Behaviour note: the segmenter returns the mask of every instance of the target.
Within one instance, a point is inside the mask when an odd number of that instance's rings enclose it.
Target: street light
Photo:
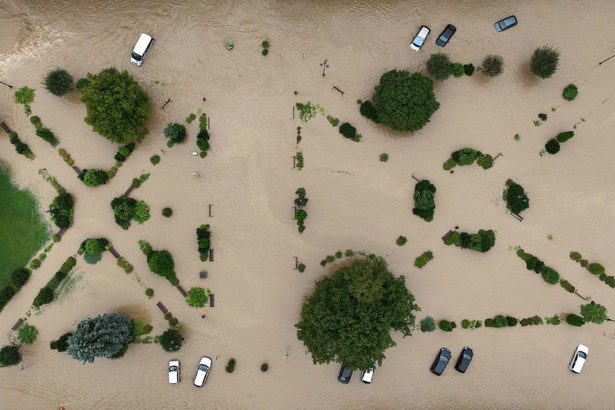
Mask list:
[[[327,59],[326,57],[322,63],[320,63],[321,68],[322,67],[323,67],[323,71],[322,75],[324,78],[325,74],[325,70],[330,67],[329,66],[327,63]]]
[[[12,89],[13,87],[13,86],[8,84],[1,81],[0,82],[0,83]]]

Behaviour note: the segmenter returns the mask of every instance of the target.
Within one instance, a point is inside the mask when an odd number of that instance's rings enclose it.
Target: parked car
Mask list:
[[[419,51],[422,46],[424,43],[427,37],[430,32],[430,29],[426,26],[422,26],[414,38],[410,46],[414,51]]]
[[[205,356],[201,358],[195,375],[194,382],[194,386],[201,387],[205,384],[211,367],[212,361],[210,358]]]
[[[444,47],[450,40],[455,33],[456,32],[456,28],[453,24],[448,24],[446,27],[438,37],[436,40],[436,44],[437,46]]]
[[[338,377],[338,381],[343,384],[348,384],[351,378],[353,370],[346,368],[344,364],[342,364],[341,367]]]
[[[172,384],[178,384],[180,380],[180,369],[179,371],[180,362],[177,360],[173,360],[169,361],[169,383]]]
[[[580,374],[583,367],[588,357],[588,353],[589,351],[588,347],[582,344],[579,344],[576,349],[569,366],[570,370],[575,373]]]
[[[373,377],[376,366],[377,368],[377,364],[376,361],[373,365],[373,367],[367,370],[362,372],[361,377],[361,381],[366,384],[371,384]]]
[[[442,348],[439,352],[430,369],[431,372],[439,376],[440,376],[445,369],[451,357],[451,352],[446,348]]]
[[[131,63],[137,66],[141,66],[147,54],[151,48],[155,41],[152,37],[145,33],[142,33],[140,37],[134,47],[131,54]]]
[[[516,17],[513,15],[494,23],[494,27],[497,32],[500,32],[508,29],[518,24]]]
[[[455,368],[457,370],[462,373],[464,374],[473,358],[473,351],[472,349],[468,347],[464,347],[456,363]]]

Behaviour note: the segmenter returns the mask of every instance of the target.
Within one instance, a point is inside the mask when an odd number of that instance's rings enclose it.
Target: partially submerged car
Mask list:
[[[427,37],[430,32],[430,29],[426,26],[422,26],[417,33],[412,42],[410,46],[414,51],[419,51],[420,49],[423,45]]]
[[[464,374],[473,358],[473,351],[472,349],[468,347],[464,347],[456,363],[455,368],[457,370],[462,373]]]
[[[179,370],[180,362],[177,360],[170,360],[169,363],[169,376],[168,374],[170,384],[178,384],[180,380],[180,368]]]
[[[439,352],[430,369],[433,374],[440,376],[445,369],[451,357],[451,352],[446,348],[441,348]]]
[[[500,32],[508,29],[518,24],[516,17],[513,15],[494,23],[494,27],[497,32]]]
[[[569,366],[570,370],[575,373],[580,374],[585,363],[588,357],[588,353],[589,351],[588,347],[582,344],[579,344],[576,349]]]
[[[201,387],[205,384],[211,367],[212,361],[210,358],[205,356],[201,358],[195,375],[194,382],[194,386]]]
[[[455,33],[456,32],[456,28],[453,24],[448,24],[436,40],[436,45],[442,47],[444,47],[450,40]]]
[[[338,381],[343,384],[348,384],[351,378],[353,370],[346,368],[344,364],[342,364],[340,370],[338,377]]]

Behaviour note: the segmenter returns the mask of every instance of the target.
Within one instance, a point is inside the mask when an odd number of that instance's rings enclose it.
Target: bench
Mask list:
[[[179,290],[178,291],[182,294],[182,296],[186,297],[187,295],[186,291],[185,291],[181,285],[179,285],[175,287]]]
[[[450,230],[441,238],[444,241],[445,240],[452,235],[454,231]]]
[[[214,260],[214,249],[210,249],[209,252],[209,261],[213,262]]]
[[[116,258],[119,258],[120,256],[120,255],[112,246],[109,250],[112,255]]]
[[[63,228],[59,231],[58,231],[57,235],[60,239],[64,233],[69,229],[67,228]]]
[[[13,326],[12,329],[14,331],[18,329],[22,324],[24,321],[24,320],[20,318]]]
[[[72,166],[72,169],[79,175],[81,175],[82,172],[81,171],[77,166]]]
[[[0,125],[6,133],[10,133],[11,131],[9,127],[8,127],[3,121]]]
[[[160,309],[162,312],[166,314],[168,311],[168,309],[161,303],[163,302],[158,302],[157,305]]]
[[[130,187],[125,191],[124,196],[128,196],[132,191],[134,188],[133,184],[132,186],[131,184]]]
[[[213,293],[209,295],[209,297],[210,307],[214,307],[214,295]]]

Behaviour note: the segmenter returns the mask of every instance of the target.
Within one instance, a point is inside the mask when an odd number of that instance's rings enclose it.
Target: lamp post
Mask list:
[[[323,67],[323,71],[322,75],[324,78],[325,74],[325,70],[330,67],[329,66],[327,63],[327,59],[326,57],[322,63],[320,63],[321,68],[322,67]]]
[[[13,87],[13,86],[8,84],[1,81],[0,82],[0,83],[12,89]]]

